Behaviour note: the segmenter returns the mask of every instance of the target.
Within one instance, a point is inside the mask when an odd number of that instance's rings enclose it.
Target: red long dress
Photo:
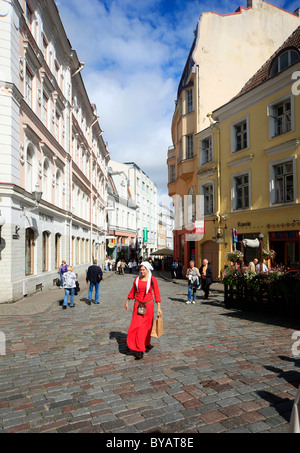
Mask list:
[[[128,299],[135,299],[132,320],[128,331],[127,340],[127,344],[130,350],[134,351],[143,352],[146,350],[146,346],[150,346],[150,340],[153,321],[154,310],[153,301],[153,292],[156,303],[161,301],[159,289],[157,281],[155,277],[152,277],[152,281],[148,293],[146,294],[147,281],[143,281],[139,280],[138,285],[138,291],[136,287],[136,278],[132,288],[128,296]],[[145,315],[140,315],[137,313],[137,309],[140,302],[146,302],[147,311]]]

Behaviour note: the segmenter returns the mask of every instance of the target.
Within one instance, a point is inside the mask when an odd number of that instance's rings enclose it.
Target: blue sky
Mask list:
[[[135,161],[157,185],[161,198],[167,195],[167,167],[166,163],[168,147],[172,145],[171,132],[171,124],[179,81],[194,38],[193,33],[202,12],[214,11],[221,14],[232,13],[240,6],[246,7],[246,0],[235,1],[221,0],[216,1],[184,0],[84,0],[56,0],[63,24],[72,46],[78,53],[79,60],[85,62],[85,67],[81,73],[91,102],[96,104],[101,128],[104,130],[104,140],[108,142],[111,159],[121,162]],[[274,0],[269,2],[291,12],[300,6],[299,0],[286,1]]]

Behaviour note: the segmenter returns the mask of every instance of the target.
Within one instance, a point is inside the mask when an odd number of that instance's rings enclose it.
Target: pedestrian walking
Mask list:
[[[95,304],[99,304],[99,284],[103,277],[103,273],[101,268],[98,265],[98,263],[96,259],[93,260],[93,265],[89,266],[87,273],[86,280],[87,285],[89,282],[88,301],[88,305],[91,305],[91,303],[93,292],[94,286],[95,288]]]
[[[127,344],[130,350],[134,351],[137,360],[142,359],[144,352],[148,352],[152,348],[150,344],[151,332],[153,323],[154,307],[153,296],[157,305],[157,314],[158,316],[162,315],[161,305],[160,307],[161,299],[158,283],[156,278],[152,276],[153,267],[147,262],[142,262],[140,266],[140,271],[139,276],[135,278],[132,288],[125,304],[125,309],[128,310],[128,306],[129,300],[133,299],[134,303],[132,319],[128,332],[127,339]],[[145,314],[139,314],[139,312],[143,312]]]
[[[67,308],[69,296],[71,297],[70,302],[70,306],[71,308],[75,307],[74,300],[77,277],[73,271],[73,267],[72,266],[68,266],[67,268],[67,272],[63,273],[63,287],[65,290],[65,294],[63,303],[62,308],[65,309]]]
[[[128,266],[124,259],[122,259],[122,260],[119,267],[120,269],[121,276],[122,275],[126,274],[125,273],[125,267],[129,267]]]
[[[199,270],[201,277],[201,288],[204,292],[204,298],[208,300],[210,286],[212,283],[212,269],[210,265],[209,264],[207,259],[203,259],[202,265]]]
[[[196,293],[198,286],[199,288],[200,280],[200,274],[199,269],[194,266],[194,261],[191,260],[189,264],[190,267],[188,268],[186,276],[188,279],[188,299],[186,303],[187,304],[195,304],[196,298]]]
[[[67,272],[68,268],[67,264],[65,260],[63,260],[61,265],[60,265],[58,273],[59,273],[60,277],[60,288],[64,287],[63,286],[63,274]]]

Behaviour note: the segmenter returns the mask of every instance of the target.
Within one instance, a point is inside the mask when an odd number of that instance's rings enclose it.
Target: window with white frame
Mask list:
[[[192,112],[193,110],[193,89],[188,89],[186,92],[186,112],[187,114]]]
[[[270,139],[291,131],[294,130],[294,98],[291,93],[288,97],[281,98],[274,102],[268,105],[267,114],[269,118],[269,137]]]
[[[51,172],[50,163],[48,159],[46,158],[44,159],[43,168],[43,191],[42,189],[43,195],[43,199],[49,202],[51,202]]]
[[[42,109],[42,120],[45,126],[47,127],[48,125],[48,112],[49,98],[45,92],[43,92]]]
[[[275,203],[285,203],[294,201],[294,174],[293,161],[287,161],[273,166],[274,176],[275,199]]]
[[[32,96],[33,90],[33,77],[34,79],[33,73],[29,70],[28,66],[26,66],[25,81],[25,99],[26,101],[32,109],[33,104],[33,100]]]
[[[245,149],[249,148],[249,117],[248,115],[245,117],[241,118],[235,122],[231,124],[231,152],[234,153],[241,151]]]
[[[232,210],[247,209],[251,208],[251,172],[250,170],[242,172],[231,176],[231,204]]]
[[[203,165],[207,163],[212,162],[213,158],[213,143],[212,136],[208,136],[210,137],[205,137],[204,139],[200,141],[200,159],[201,165]]]
[[[33,186],[33,178],[34,170],[33,172],[34,158],[34,151],[30,146],[27,148],[26,159],[26,170],[25,185],[26,189],[28,192],[32,192]]]
[[[271,69],[269,75],[269,77],[271,77],[282,71],[293,64],[300,60],[300,56],[298,50],[296,49],[290,49],[285,51],[277,57],[276,58],[272,64]]]
[[[189,159],[193,157],[193,135],[187,135],[186,138],[186,159]]]

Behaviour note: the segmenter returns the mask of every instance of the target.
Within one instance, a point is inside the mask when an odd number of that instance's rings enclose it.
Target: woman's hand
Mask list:
[[[126,302],[125,303],[125,307],[124,305],[125,310],[129,311],[128,310],[128,304],[129,300],[128,298]]]
[[[157,316],[161,316],[162,315],[162,311],[160,307],[160,303],[157,303]]]

